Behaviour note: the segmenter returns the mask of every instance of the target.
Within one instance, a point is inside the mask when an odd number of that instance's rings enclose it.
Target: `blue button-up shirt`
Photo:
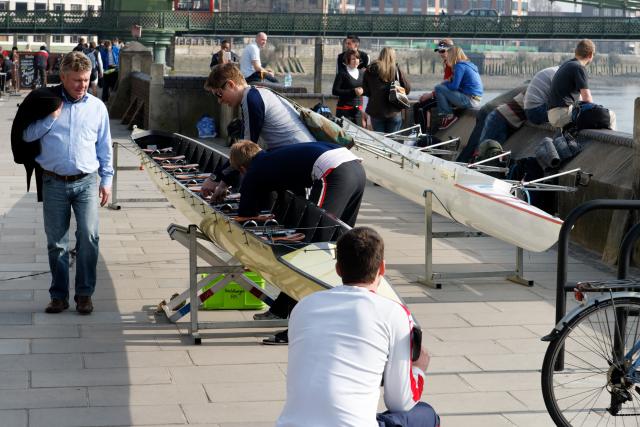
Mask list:
[[[28,142],[40,139],[41,143],[41,154],[35,159],[43,169],[64,176],[92,173],[97,170],[101,180],[100,185],[104,187],[111,186],[113,174],[111,137],[108,112],[103,102],[89,94],[77,101],[73,102],[63,93],[63,107],[61,113],[57,119],[50,115],[29,125],[23,133],[23,139]]]

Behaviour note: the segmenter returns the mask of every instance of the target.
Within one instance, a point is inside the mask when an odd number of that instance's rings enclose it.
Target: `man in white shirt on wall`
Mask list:
[[[240,61],[240,69],[247,83],[266,80],[273,82],[279,82],[274,76],[273,71],[262,67],[260,56],[260,49],[263,49],[267,43],[267,35],[263,32],[256,34],[255,43],[249,43],[244,49]]]
[[[379,427],[439,427],[439,417],[430,405],[420,401],[429,360],[428,352],[422,346],[416,361],[412,363],[412,318],[407,308],[395,301],[376,294],[381,278],[385,272],[384,245],[381,237],[373,229],[358,226],[340,237],[336,246],[336,270],[344,285],[307,296],[299,302],[292,312],[289,324],[289,343],[286,404],[276,424],[277,427],[324,427],[328,426]],[[382,381],[384,389],[384,401],[388,411],[376,415]]]

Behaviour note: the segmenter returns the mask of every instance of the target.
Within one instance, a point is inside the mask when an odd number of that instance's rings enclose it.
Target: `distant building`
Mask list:
[[[86,12],[99,11],[102,6],[102,0],[44,0],[18,1],[13,0],[9,1],[0,1],[0,12],[5,11],[53,11],[76,12]],[[14,34],[0,34],[0,45],[5,48],[15,45],[22,49],[29,47],[33,50],[38,50],[42,44],[46,44],[49,49],[58,50],[65,50],[69,47],[77,44],[80,37],[87,37],[87,34],[74,34],[70,35],[54,34],[20,34],[18,33],[14,39]]]

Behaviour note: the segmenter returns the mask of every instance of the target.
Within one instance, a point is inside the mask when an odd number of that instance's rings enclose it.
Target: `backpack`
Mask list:
[[[341,126],[322,115],[304,107],[300,107],[299,113],[302,121],[314,137],[319,141],[331,142],[345,147],[350,149],[354,144],[354,139],[343,130]]]
[[[320,102],[318,103],[312,107],[312,111],[313,111],[331,120],[334,120],[334,117],[329,107],[324,104]]]
[[[83,52],[89,59],[91,62],[92,68],[91,70],[93,74],[94,70],[96,73],[98,70],[98,66],[96,54],[96,50],[86,49],[84,49]]]
[[[282,95],[274,90],[270,89],[272,93],[279,97],[283,101],[287,102],[299,113],[300,119],[317,141],[323,141],[337,144],[350,149],[355,144],[354,139],[351,135],[348,135],[340,125],[323,115],[308,108],[303,107],[294,101]]]
[[[577,129],[577,130],[588,129],[611,129],[611,119],[609,110],[601,105],[592,103],[585,103],[581,102],[572,110],[572,120]]]

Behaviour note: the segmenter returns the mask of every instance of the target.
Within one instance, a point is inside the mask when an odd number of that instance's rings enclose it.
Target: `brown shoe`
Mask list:
[[[45,312],[51,314],[61,313],[63,311],[69,308],[69,303],[65,300],[58,299],[54,298],[50,302],[45,309]]]
[[[76,301],[76,311],[80,314],[86,315],[91,314],[93,310],[93,306],[92,301],[90,296],[74,296],[74,300]]]

